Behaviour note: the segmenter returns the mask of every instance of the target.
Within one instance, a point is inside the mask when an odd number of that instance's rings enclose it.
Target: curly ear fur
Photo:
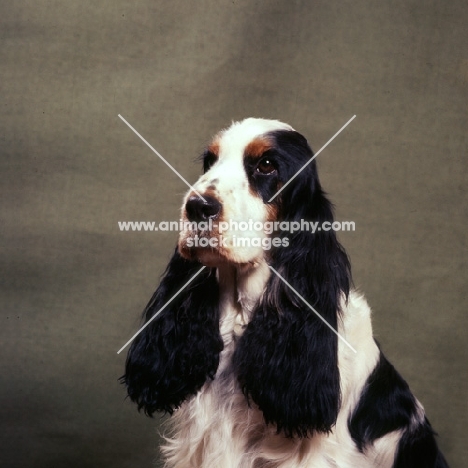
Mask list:
[[[340,380],[337,355],[337,337],[296,295],[282,280],[272,273],[264,295],[236,348],[234,363],[243,392],[252,398],[262,411],[266,422],[274,424],[289,437],[305,437],[314,432],[329,432],[336,421],[340,406]],[[289,247],[279,248],[272,253],[271,264],[317,311],[336,330],[338,325],[340,296],[348,294],[351,280],[350,265],[346,254],[332,231],[317,230],[315,234],[304,232],[280,234],[289,237]],[[302,219],[322,223],[326,221],[333,222],[332,206],[321,189],[314,161],[307,166],[299,177],[282,192],[278,205],[281,220],[292,221]],[[312,152],[305,139],[297,132],[275,132],[277,146],[287,152],[288,167],[278,169],[283,183],[312,157]]]
[[[129,397],[149,416],[158,411],[163,411],[171,414],[184,401],[199,390],[208,378],[213,379],[219,365],[219,354],[224,346],[219,331],[219,315],[218,284],[214,269],[205,268],[168,306],[161,314],[136,337],[128,353],[125,373],[121,380],[127,387]],[[144,312],[145,323],[202,267],[201,263],[184,260],[176,250],[165,272],[160,285],[149,302]]]

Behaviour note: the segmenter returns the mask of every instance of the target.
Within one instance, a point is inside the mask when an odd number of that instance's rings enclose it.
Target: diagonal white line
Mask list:
[[[189,187],[205,202],[207,201],[203,197],[184,177],[151,145],[132,125],[128,123],[126,119],[119,114],[118,113],[118,117],[138,136],[157,156],[184,182]]]
[[[279,193],[287,187],[299,174],[301,172],[324,150],[350,123],[356,118],[355,114],[340,130],[333,135],[325,145],[320,148],[308,162],[288,180],[288,182],[279,189],[267,202],[270,202],[279,195]]]
[[[198,272],[189,279],[166,303],[146,322],[144,326],[139,329],[132,337],[117,353],[118,354],[130,344],[154,319],[178,296],[207,266],[202,266]]]
[[[296,289],[285,280],[273,267],[269,266],[269,267],[287,286],[306,304],[324,323],[343,341],[353,352],[357,353],[356,349],[340,334],[313,308],[299,293]]]

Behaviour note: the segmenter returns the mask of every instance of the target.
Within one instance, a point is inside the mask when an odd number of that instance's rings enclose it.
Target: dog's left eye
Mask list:
[[[216,155],[210,152],[206,152],[203,158],[203,168],[205,174],[215,163],[216,163],[218,159]]]
[[[267,174],[265,175],[271,174],[276,171],[276,167],[273,164],[270,159],[264,158],[259,163],[256,168],[256,171],[262,174]]]

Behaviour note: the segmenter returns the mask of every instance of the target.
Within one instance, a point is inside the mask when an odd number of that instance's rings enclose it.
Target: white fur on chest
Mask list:
[[[250,318],[253,309],[264,289],[270,273],[267,264],[260,264],[246,274],[229,268],[219,270],[221,318],[220,328],[224,343],[219,366],[215,379],[206,383],[199,393],[180,408],[171,418],[172,434],[162,449],[169,468],[351,468],[392,467],[393,456],[399,434],[392,433],[377,441],[374,446],[363,454],[358,451],[348,432],[347,421],[357,402],[365,381],[377,361],[379,352],[372,338],[369,308],[364,298],[353,292],[344,308],[342,321],[338,330],[357,350],[357,356],[346,346],[339,345],[339,359],[342,395],[342,407],[336,424],[331,435],[317,434],[312,437],[303,439],[291,439],[277,433],[274,427],[265,425],[262,414],[251,401],[251,407],[239,387],[236,377],[230,370],[231,360],[237,339]]]

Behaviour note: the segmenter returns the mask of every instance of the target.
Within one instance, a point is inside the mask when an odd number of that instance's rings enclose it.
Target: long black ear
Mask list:
[[[304,437],[315,432],[329,432],[336,421],[340,406],[340,380],[337,355],[337,336],[297,296],[276,274],[272,273],[265,294],[239,342],[234,357],[234,363],[242,389],[262,410],[266,422],[274,424],[289,437],[297,436]],[[347,297],[351,279],[350,266],[347,256],[332,230],[318,230],[324,221],[333,222],[332,206],[321,189],[314,161],[282,192],[278,207],[281,220],[292,221],[308,220],[318,223],[316,232],[283,233],[289,240],[289,247],[281,247],[272,253],[271,265],[336,331],[339,317],[339,301],[343,294]],[[283,183],[311,157],[312,153],[305,139],[295,132],[284,132],[276,136],[278,147],[287,151],[280,160],[287,160],[290,173],[278,163],[280,175],[282,170]]]
[[[156,411],[163,411],[171,414],[186,399],[197,392],[209,378],[214,378],[219,362],[219,354],[224,346],[219,331],[218,283],[213,269],[205,268],[134,340],[128,353],[125,373],[121,380],[127,387],[128,395],[149,417]],[[145,323],[167,303],[202,267],[201,263],[185,260],[176,250],[165,272],[161,282],[146,308],[144,313]]]

